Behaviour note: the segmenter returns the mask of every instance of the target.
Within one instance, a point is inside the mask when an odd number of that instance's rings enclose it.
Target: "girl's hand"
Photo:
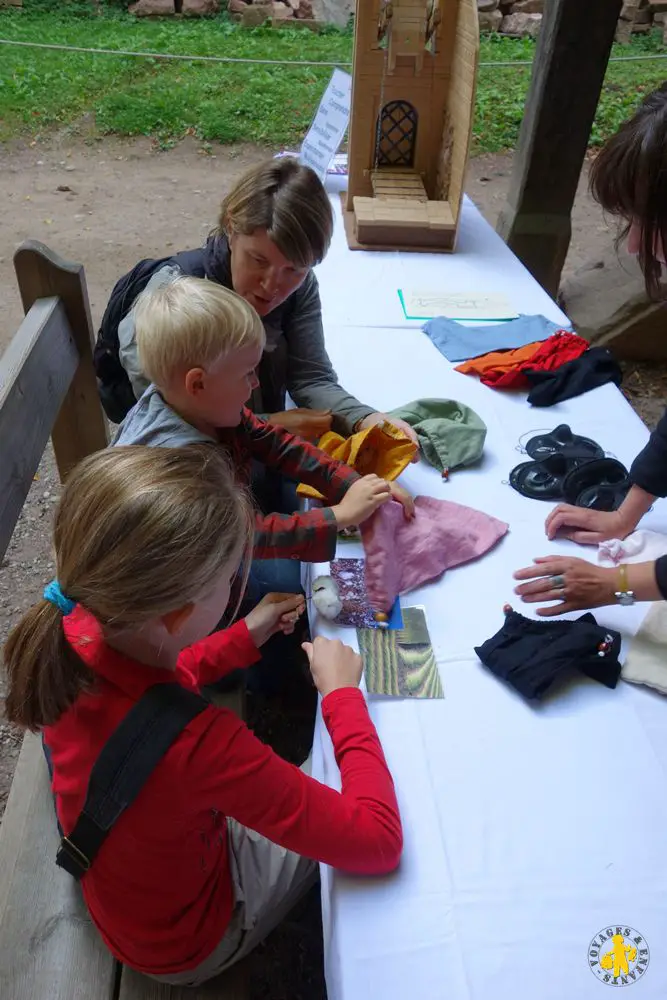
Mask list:
[[[253,641],[257,648],[261,646],[274,634],[280,631],[287,635],[293,633],[298,620],[305,609],[305,599],[303,594],[270,593],[266,595],[252,611],[244,618]]]
[[[336,689],[359,686],[363,670],[361,657],[350,648],[339,640],[331,640],[317,636],[313,643],[303,642],[302,647],[308,657],[313,680],[319,692],[323,698]]]

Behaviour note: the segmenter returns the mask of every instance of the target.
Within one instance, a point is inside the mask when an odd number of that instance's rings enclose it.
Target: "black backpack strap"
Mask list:
[[[201,696],[174,683],[151,686],[120,722],[103,748],[91,771],[84,806],[71,833],[61,839],[55,862],[78,880],[89,870],[101,846],[113,825],[126,808],[134,801],[156,766],[185,727],[211,704]]]

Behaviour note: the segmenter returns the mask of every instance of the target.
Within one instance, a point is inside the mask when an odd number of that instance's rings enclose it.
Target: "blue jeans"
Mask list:
[[[279,632],[272,636],[263,646],[261,660],[246,671],[246,681],[248,690],[265,694],[275,694],[283,687],[287,675],[293,668],[295,659],[300,655],[298,625],[297,632],[291,635],[285,635]],[[300,593],[302,589],[300,575],[300,564],[299,560],[279,559],[253,560],[239,615],[243,616],[253,609],[265,595],[273,592],[286,593]]]
[[[253,560],[242,604],[253,607],[267,594],[272,592],[297,593],[301,592],[301,578],[300,561],[296,559],[274,559]],[[275,513],[291,514],[298,509],[299,503],[295,483],[257,463],[253,463],[252,472],[252,491],[256,502],[264,514]]]
[[[51,753],[45,741],[43,733],[41,735],[42,750],[47,764],[50,782],[52,782],[53,778],[53,765]],[[60,836],[63,837],[63,832],[57,816],[55,795],[52,793],[53,804],[57,827]]]
[[[301,632],[297,629],[294,634],[287,636],[281,633],[272,636],[262,648],[262,659],[245,672],[248,690],[265,694],[275,694],[282,688],[287,676],[292,672],[301,653],[299,646]],[[298,593],[302,592],[301,579],[301,562],[296,559],[275,559],[253,560],[238,616],[245,617],[269,592]],[[256,502],[264,513],[291,513],[298,509],[298,498],[296,492],[296,484],[254,462],[252,474],[252,491]],[[226,687],[238,678],[239,673],[235,672],[220,685]]]
[[[268,559],[264,560],[253,560],[243,598],[243,605],[247,604],[249,609],[253,607],[267,594],[275,592],[282,593],[300,593],[302,589],[301,582],[301,564],[299,560],[281,559]]]

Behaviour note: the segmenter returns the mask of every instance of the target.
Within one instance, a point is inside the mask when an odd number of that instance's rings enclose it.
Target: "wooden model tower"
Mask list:
[[[348,190],[344,206],[347,238],[351,248],[451,251],[455,245],[473,119],[479,38],[476,0],[357,0],[348,160]]]

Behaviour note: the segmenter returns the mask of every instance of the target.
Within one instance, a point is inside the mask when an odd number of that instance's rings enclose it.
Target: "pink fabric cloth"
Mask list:
[[[360,527],[365,553],[365,581],[369,601],[375,611],[388,612],[397,597],[439,577],[446,570],[477,558],[493,547],[508,531],[508,524],[482,512],[453,502],[420,496],[415,499],[416,516],[411,522],[405,519],[402,505],[393,500],[386,502]]]

